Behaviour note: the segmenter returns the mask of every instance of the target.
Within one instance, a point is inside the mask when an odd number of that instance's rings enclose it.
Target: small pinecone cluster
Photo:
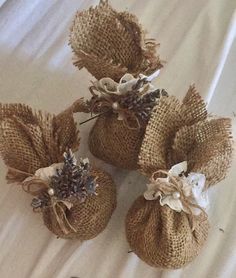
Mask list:
[[[91,100],[87,102],[87,106],[93,106],[92,103],[95,103],[95,109],[91,109],[93,113],[105,113],[110,111],[113,109],[112,104],[117,103],[119,109],[125,110],[129,111],[133,115],[137,117],[140,122],[146,124],[150,117],[152,110],[162,96],[168,96],[168,93],[163,89],[156,89],[153,91],[145,93],[144,94],[139,91],[140,87],[138,86],[134,86],[136,87],[124,94],[120,95],[115,94],[109,95],[110,102],[108,102],[106,97],[94,95]],[[137,83],[136,85],[138,85],[138,81]]]
[[[147,123],[150,117],[151,113],[152,110],[157,103],[158,99],[162,96],[168,96],[168,93],[163,89],[157,89],[155,90],[150,92],[143,95],[142,95],[137,91],[133,91],[129,92],[126,94],[121,96],[119,102],[118,100],[119,106],[123,109],[127,109],[134,112],[135,116],[140,120],[145,123]]]
[[[54,176],[52,176],[50,186],[54,191],[54,196],[59,199],[63,200],[68,199],[72,197],[78,198],[82,203],[88,195],[96,194],[96,181],[94,177],[90,175],[90,171],[91,167],[88,161],[84,160],[80,160],[80,162],[77,166],[77,161],[73,153],[70,150],[64,154],[64,164],[62,168],[56,170],[57,174]],[[32,200],[32,207],[37,208],[47,206],[49,205],[50,198],[47,192],[44,192],[37,197]]]

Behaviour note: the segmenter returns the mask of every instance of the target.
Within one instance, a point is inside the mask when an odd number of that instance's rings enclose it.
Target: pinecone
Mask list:
[[[77,162],[71,150],[64,154],[64,165],[62,169],[57,169],[57,175],[53,176],[51,180],[51,186],[54,190],[56,197],[60,199],[67,199],[73,196],[79,198],[82,202],[88,195],[95,194],[96,185],[94,177],[90,176],[90,166],[88,161],[81,160],[77,166]]]
[[[50,188],[52,189],[55,197],[62,200],[68,199],[72,197],[75,197],[81,200],[83,202],[88,195],[96,194],[96,189],[97,185],[94,177],[90,175],[90,166],[89,161],[81,160],[77,166],[77,161],[74,155],[70,149],[68,152],[64,153],[64,164],[62,169],[57,169],[57,174],[51,178]],[[48,192],[44,191],[38,196],[33,199],[31,205],[34,209],[41,208],[49,205],[50,201],[50,197]]]
[[[152,110],[157,103],[158,99],[162,96],[168,96],[168,93],[163,89],[157,89],[155,90],[150,92],[143,95],[138,92],[140,91],[132,91],[122,96],[118,102],[120,107],[124,109],[127,109],[133,111],[136,116],[143,122],[147,122],[149,120],[151,113]]]
[[[36,209],[41,208],[45,206],[48,206],[49,204],[50,199],[48,193],[46,192],[44,192],[38,196],[33,198],[31,203],[31,207],[32,205],[33,209]]]

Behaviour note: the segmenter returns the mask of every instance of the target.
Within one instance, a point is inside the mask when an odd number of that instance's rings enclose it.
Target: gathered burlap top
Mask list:
[[[149,177],[155,172],[159,170],[169,170],[173,165],[186,160],[188,164],[188,172],[194,172],[204,174],[206,178],[205,189],[223,179],[231,163],[232,153],[232,149],[231,126],[230,119],[221,118],[213,119],[208,119],[207,111],[204,102],[193,86],[191,86],[181,104],[175,97],[162,98],[155,108],[154,108],[146,129],[139,156],[139,164],[142,172]],[[146,200],[143,196],[139,196],[130,208],[126,218],[126,235],[131,248],[140,258],[150,265],[156,267],[174,269],[183,267],[192,261],[199,253],[203,245],[207,238],[209,227],[207,215],[203,212],[191,219],[190,215],[183,211],[179,212],[172,210],[168,205],[161,206],[159,198],[155,200]]]
[[[79,105],[81,101],[79,100],[57,116],[52,115],[48,113],[36,112],[28,106],[21,104],[0,104],[0,153],[8,169],[7,180],[10,182],[22,182],[28,175],[23,173],[34,174],[37,169],[49,166],[54,163],[61,162],[63,153],[70,147],[74,152],[78,149],[79,143],[78,131],[73,116],[74,108]]]
[[[88,196],[84,202],[79,202],[81,201],[76,198],[69,201],[74,205],[69,211],[64,205],[63,209],[67,218],[66,222],[61,211],[57,210],[58,215],[62,220],[69,233],[64,233],[57,221],[54,213],[52,207],[46,207],[42,210],[44,222],[48,229],[58,236],[62,238],[85,240],[91,239],[95,237],[104,230],[107,225],[116,206],[116,187],[111,177],[106,173],[102,171],[94,168],[91,172],[91,176],[96,177],[96,181],[98,185],[96,191],[97,195],[92,195]],[[76,231],[71,230],[70,226],[67,225],[68,221]]]
[[[206,177],[206,185],[207,187],[216,183],[225,178],[226,173],[231,164],[232,152],[231,119],[227,118],[218,118],[214,119],[208,118],[206,107],[201,97],[193,85],[191,86],[181,104],[175,97],[162,98],[153,110],[151,117],[147,126],[139,157],[139,163],[141,170],[144,174],[149,175],[158,170],[169,169],[177,163],[184,161],[188,161],[188,171],[203,173]]]
[[[142,73],[147,75],[162,67],[160,60],[156,53],[156,49],[158,45],[154,40],[145,38],[145,33],[135,16],[127,12],[118,12],[111,7],[106,0],[102,0],[97,7],[91,7],[87,10],[81,12],[77,12],[71,30],[69,42],[75,54],[76,59],[74,64],[80,69],[84,67],[97,79],[105,77],[109,77],[117,81],[127,72],[135,75]]]

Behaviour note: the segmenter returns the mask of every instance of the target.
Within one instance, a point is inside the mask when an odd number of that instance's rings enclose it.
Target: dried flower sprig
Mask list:
[[[90,89],[92,96],[91,100],[86,103],[91,107],[91,112],[100,114],[106,112],[111,111],[118,114],[118,120],[130,120],[136,119],[140,125],[147,123],[150,117],[152,110],[162,96],[168,96],[168,93],[163,89],[156,89],[151,83],[152,79],[156,77],[159,73],[156,73],[152,76],[145,76],[140,74],[138,78],[134,78],[131,74],[125,74],[121,79],[119,83],[117,83],[113,80],[109,78],[104,78],[98,81],[94,82]]]
[[[49,189],[43,192],[38,196],[33,199],[31,204],[33,208],[39,208],[50,205],[50,195],[55,197],[60,200],[70,200],[70,198],[78,198],[82,202],[90,195],[96,195],[96,187],[98,186],[96,183],[96,177],[93,177],[90,173],[91,167],[89,163],[88,159],[81,160],[78,164],[74,155],[70,149],[69,151],[64,153],[64,162],[62,166],[55,169],[55,174],[50,178],[49,185]]]

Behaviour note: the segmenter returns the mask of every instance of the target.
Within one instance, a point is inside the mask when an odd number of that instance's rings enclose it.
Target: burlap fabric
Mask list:
[[[166,206],[161,207],[158,200],[152,201],[148,201],[141,195],[134,203],[127,214],[126,223],[126,235],[131,248],[141,259],[151,266],[170,269],[175,269],[183,267],[194,259],[199,253],[203,245],[207,238],[209,227],[208,219],[207,221],[202,214],[195,220],[195,230],[192,231],[188,216],[183,212],[178,213]]]
[[[187,160],[188,164],[188,171],[203,173],[206,177],[206,185],[207,187],[216,183],[224,178],[228,169],[231,164],[232,150],[231,120],[227,118],[208,119],[205,104],[198,93],[192,85],[188,91],[182,103],[182,104],[174,97],[162,98],[153,110],[151,118],[147,126],[139,157],[139,162],[141,169],[144,174],[149,175],[158,170],[169,169],[176,163]]]
[[[77,12],[71,29],[70,38],[70,44],[75,54],[76,60],[74,64],[80,69],[84,67],[97,79],[105,77],[109,77],[117,81],[127,72],[132,73],[134,76],[140,73],[148,75],[162,67],[160,60],[156,53],[156,49],[158,45],[154,40],[145,38],[144,32],[136,17],[128,12],[116,12],[108,3],[108,1],[100,1],[99,5],[95,7],[91,7],[87,10],[81,12]]]
[[[23,181],[27,178],[33,176],[36,170],[49,166],[55,163],[63,161],[63,153],[69,149],[74,151],[78,149],[79,143],[78,131],[72,114],[79,111],[86,111],[86,106],[83,101],[78,100],[70,107],[56,116],[47,113],[35,112],[28,106],[21,104],[12,104],[0,105],[0,149],[1,155],[8,169],[7,178],[8,182],[16,182],[24,188],[29,193],[34,196],[48,190],[45,186],[45,182],[39,180],[31,182],[31,187],[26,189]],[[56,210],[56,215],[53,210],[53,206],[42,207],[43,217],[46,226],[57,235],[66,238],[73,238],[88,239],[94,237],[104,229],[107,224],[116,205],[116,193],[114,184],[110,176],[99,170],[94,170],[92,174],[97,180],[98,186],[97,191],[98,195],[89,196],[87,200],[82,204],[76,197],[72,202],[73,206],[69,211],[65,209],[64,215],[59,208],[59,204],[63,207],[63,202],[59,203],[54,206]],[[70,223],[71,226],[76,227],[77,232],[62,234],[58,219],[58,217],[67,231],[64,221],[66,215],[67,220],[66,223]]]
[[[35,112],[28,106],[21,104],[0,104],[0,153],[6,165],[9,169],[7,176],[7,180],[11,182],[22,182],[28,175],[23,173],[34,174],[37,169],[49,166],[50,165],[62,161],[62,156],[66,149],[70,148],[74,151],[78,148],[79,144],[78,130],[76,128],[76,124],[73,118],[73,113],[75,106],[80,106],[81,101],[79,100],[66,110],[56,116],[49,114],[50,113]]]
[[[43,212],[43,218],[44,222],[48,229],[58,236],[62,238],[76,239],[83,240],[87,240],[91,239],[95,237],[101,232],[105,229],[116,206],[116,190],[115,185],[111,177],[107,174],[100,170],[95,169],[91,171],[91,175],[97,178],[96,183],[97,181],[98,186],[96,190],[97,195],[92,195],[86,198],[85,202],[81,202],[77,199],[71,200],[73,206],[69,211],[64,205],[64,210],[68,221],[72,227],[78,231],[75,232],[68,226],[66,221],[63,222],[65,226],[69,232],[65,234],[59,225],[57,221],[54,213],[52,207],[45,207],[42,212]],[[64,221],[62,213],[58,209],[58,213],[61,217]]]
[[[135,129],[131,129],[127,127],[123,121],[117,120],[117,115],[113,113],[108,114],[110,115],[103,115],[98,118],[95,123],[90,132],[89,137],[89,147],[92,154],[108,163],[120,168],[128,169],[133,170],[138,168],[138,157],[144,133],[145,129],[143,128]]]
[[[154,109],[150,120],[147,126],[139,157],[139,161],[142,172],[148,176],[159,170],[169,170],[171,166],[182,161],[188,161],[188,172],[195,172],[204,174],[206,177],[206,189],[224,178],[227,170],[231,163],[232,149],[230,123],[230,119],[207,119],[207,112],[204,104],[194,87],[190,87],[189,91],[181,104],[175,97],[163,98]],[[177,212],[171,209],[167,206],[161,206],[159,199],[150,201],[140,196],[131,207],[127,215],[126,222],[126,235],[131,248],[139,257],[147,263],[152,266],[164,268],[181,268],[193,260],[199,253],[207,237],[209,226],[208,221],[203,213],[194,217],[194,230],[189,215],[184,212]]]

